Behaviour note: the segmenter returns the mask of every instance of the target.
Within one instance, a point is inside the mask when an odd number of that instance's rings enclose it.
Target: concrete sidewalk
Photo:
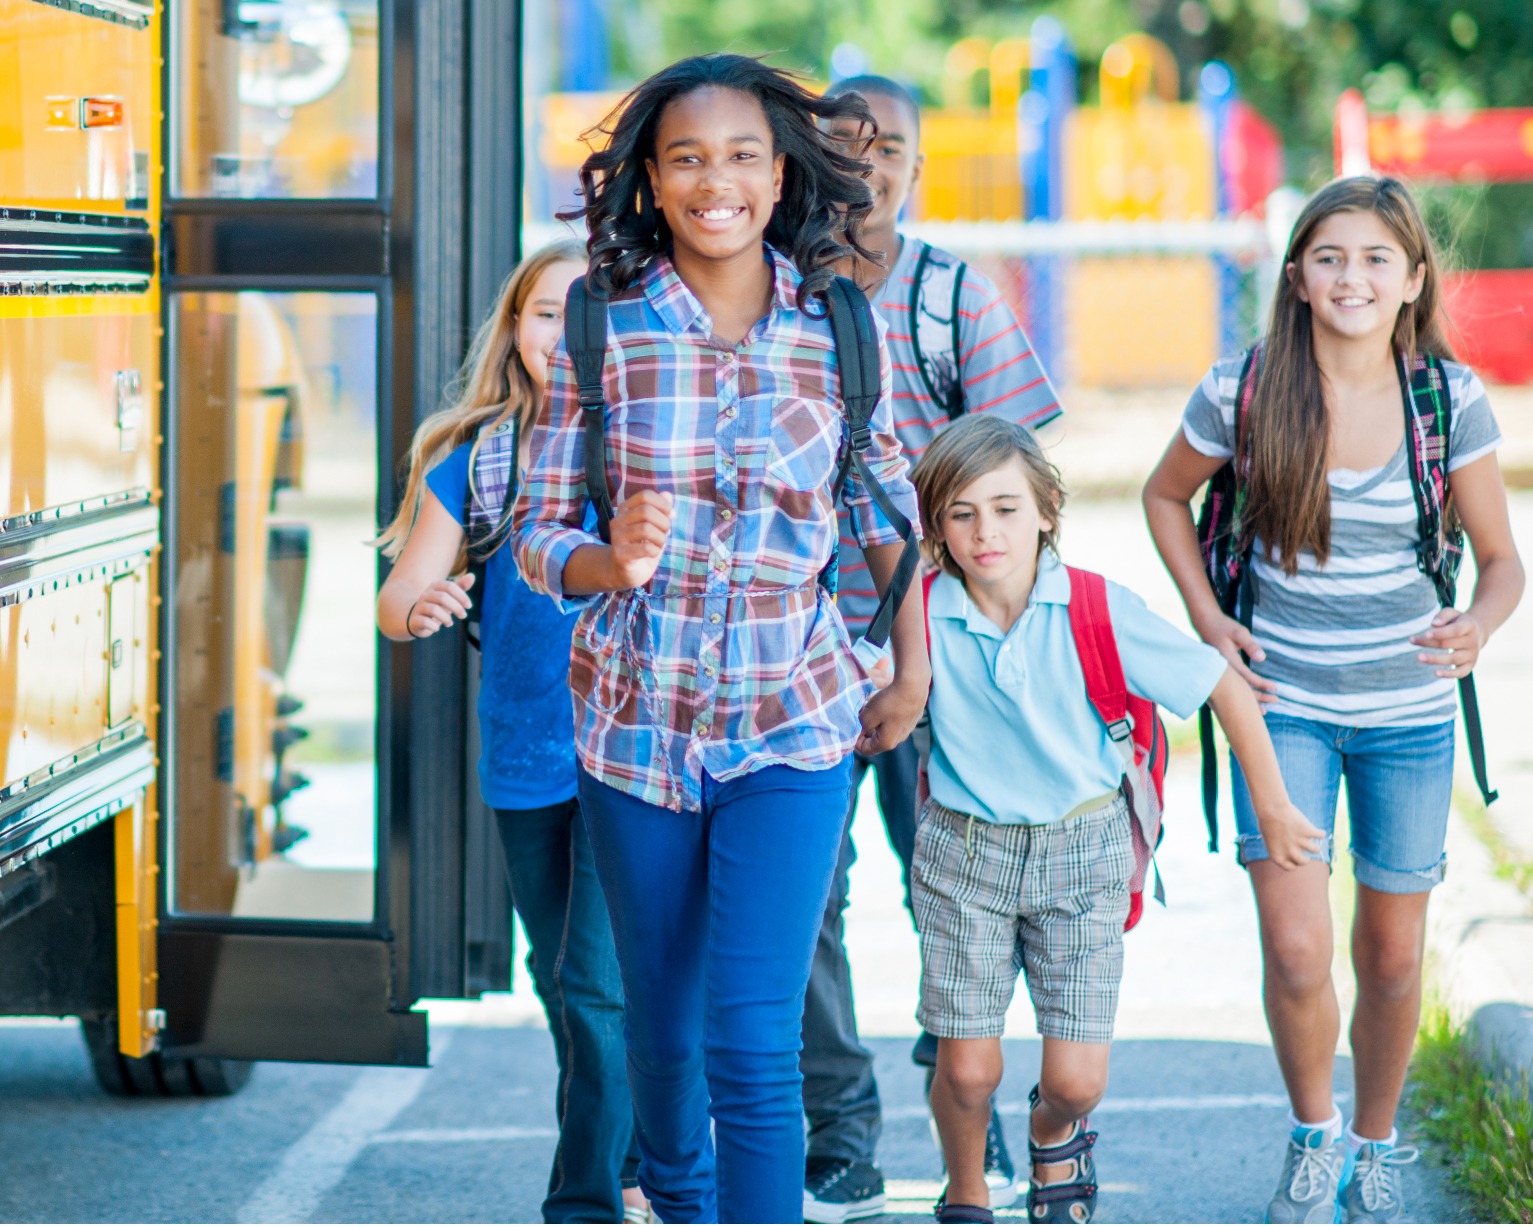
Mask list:
[[[1508,879],[1507,862],[1533,863],[1533,758],[1524,741],[1533,694],[1533,598],[1529,598],[1489,644],[1476,674],[1491,784],[1501,797],[1489,810],[1481,810],[1460,736],[1458,803],[1451,819],[1448,840],[1449,875],[1432,900],[1429,930],[1433,984],[1458,1022],[1473,1020],[1471,1032],[1486,1053],[1533,1076],[1533,902]],[[1043,436],[1076,501],[1066,513],[1066,538],[1072,518],[1095,503],[1137,496],[1145,479],[1177,430],[1187,391],[1115,392],[1075,389],[1062,396],[1068,413]],[[1533,387],[1491,387],[1489,395],[1504,437],[1499,460],[1508,485],[1513,531],[1528,563],[1533,564]],[[1474,564],[1467,560],[1459,588],[1461,608],[1473,591]],[[1474,833],[1469,818],[1479,821],[1497,846],[1496,854]],[[1125,558],[1130,573],[1140,571],[1139,563]],[[1133,573],[1120,576],[1133,584]]]

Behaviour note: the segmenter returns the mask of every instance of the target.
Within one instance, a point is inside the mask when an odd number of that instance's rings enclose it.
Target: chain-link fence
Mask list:
[[[1206,222],[925,223],[912,228],[914,233],[965,258],[992,277],[1014,308],[1056,383],[1083,387],[1130,388],[1185,386],[1195,383],[1217,357],[1236,352],[1254,340],[1263,324],[1276,271],[1266,228],[1261,222],[1210,221]]]

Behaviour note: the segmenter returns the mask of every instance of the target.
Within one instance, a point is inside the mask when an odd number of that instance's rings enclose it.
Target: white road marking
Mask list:
[[[513,1141],[528,1139],[558,1137],[557,1129],[550,1127],[526,1127],[504,1126],[497,1127],[403,1130],[378,1134],[371,1139],[371,1144],[400,1143],[431,1144]]]
[[[1184,1096],[1107,1098],[1097,1106],[1090,1115],[1118,1113],[1155,1113],[1173,1111],[1210,1111],[1261,1108],[1285,1108],[1289,1106],[1287,1095],[1270,1093],[1246,1093]],[[929,1114],[925,1106],[906,1106],[886,1109],[883,1114],[884,1120],[925,1119]],[[1026,1116],[1029,1106],[1022,1101],[999,1103],[998,1108],[1004,1116]],[[1347,1102],[1351,1096],[1338,1093],[1335,1098],[1338,1105]]]
[[[239,1210],[238,1223],[300,1223],[309,1221],[327,1193],[342,1180],[351,1164],[423,1090],[432,1069],[408,1068],[369,1068],[358,1078],[343,1098],[285,1151],[280,1161]],[[454,1032],[442,1028],[432,1035],[431,1056],[434,1064],[439,1062]]]

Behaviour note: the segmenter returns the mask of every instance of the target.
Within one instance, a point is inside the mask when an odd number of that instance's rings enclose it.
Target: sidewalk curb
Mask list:
[[[1428,914],[1427,945],[1436,960],[1435,982],[1454,1021],[1465,1024],[1468,1038],[1489,1074],[1533,1081],[1533,957],[1533,904],[1513,885],[1495,876],[1490,854],[1456,811],[1450,813],[1447,837],[1448,873],[1436,891]]]

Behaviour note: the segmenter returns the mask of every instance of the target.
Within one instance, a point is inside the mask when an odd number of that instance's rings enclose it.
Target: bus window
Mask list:
[[[376,648],[372,609],[378,563],[372,547],[377,501],[376,378],[377,299],[366,293],[181,292],[173,298],[172,321],[178,401],[171,458],[176,484],[169,560],[174,569],[174,630],[168,638],[178,753],[173,772],[169,849],[176,912],[301,920],[370,921],[374,915]]]
[[[379,17],[377,0],[191,0],[169,10],[177,38],[173,177],[174,193],[181,197],[277,198],[372,198],[378,193],[379,63]]]

